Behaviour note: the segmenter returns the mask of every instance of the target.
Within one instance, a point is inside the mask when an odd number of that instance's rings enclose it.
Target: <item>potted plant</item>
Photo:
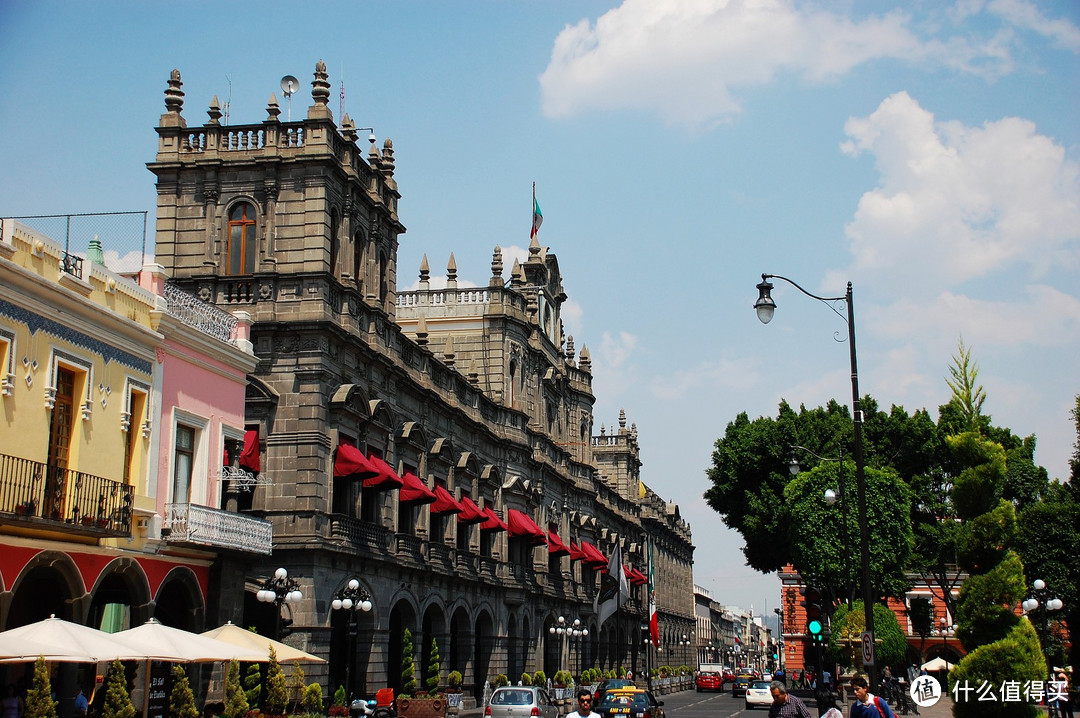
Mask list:
[[[533,679],[532,674],[527,672],[523,672],[520,677],[520,684],[523,686],[529,686],[533,685]]]
[[[547,683],[547,678],[546,673],[542,670],[538,670],[533,674],[532,679],[532,684],[541,687],[546,687]]]
[[[450,708],[460,708],[463,693],[462,688],[463,676],[458,670],[452,670],[447,675],[447,689],[446,694],[447,706]]]
[[[411,632],[407,628],[403,631],[402,640],[402,650],[401,679],[402,693],[397,696],[397,715],[401,718],[444,718],[446,709],[446,702],[442,695],[431,697],[412,697],[417,687],[414,646]]]
[[[556,700],[563,701],[568,701],[571,697],[571,688],[569,687],[572,682],[572,676],[568,671],[562,670],[558,670],[553,677],[553,684]]]

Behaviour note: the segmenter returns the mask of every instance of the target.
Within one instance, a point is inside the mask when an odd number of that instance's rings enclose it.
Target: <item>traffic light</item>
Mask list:
[[[804,607],[807,621],[807,631],[815,639],[822,634],[823,626],[821,619],[823,614],[822,607],[822,593],[819,588],[812,586],[805,586],[799,590],[803,596],[803,600],[800,604]]]

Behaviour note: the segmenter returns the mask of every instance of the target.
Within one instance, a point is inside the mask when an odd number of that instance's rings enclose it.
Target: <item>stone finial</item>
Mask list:
[[[316,65],[315,72],[313,73],[315,78],[312,82],[312,97],[316,105],[327,106],[330,94],[330,84],[328,81],[328,75],[325,62],[320,59]]]
[[[602,422],[600,430],[600,436],[602,437],[606,435],[606,428],[604,424]]]
[[[579,358],[579,368],[587,372],[591,372],[591,356],[586,346],[583,345]]]
[[[218,125],[223,114],[221,110],[219,101],[217,96],[215,94],[210,103],[207,113],[209,117],[208,125]]]
[[[636,422],[635,422],[631,424],[631,433],[632,437],[636,440],[638,436],[637,425],[636,427]]]
[[[168,86],[165,92],[165,100],[166,110],[172,113],[179,114],[182,112],[184,93],[181,89],[182,85],[181,74],[178,69],[173,69],[170,74],[170,78],[168,82]]]
[[[272,92],[267,105],[267,121],[276,121],[281,112],[280,109],[279,104],[276,98],[276,94]]]
[[[369,149],[369,163],[372,168],[376,169],[380,167],[382,162],[382,156],[375,142],[372,142]]]
[[[475,361],[470,361],[467,370],[467,374],[468,382],[473,386],[479,386],[479,375],[476,369]]]
[[[446,270],[447,272],[447,286],[448,288],[457,286],[457,267],[455,258],[453,253],[451,253],[448,262]]]
[[[94,234],[92,239],[90,240],[87,255],[87,259],[94,264],[105,267],[105,263],[102,245],[98,234]]]
[[[534,261],[532,260],[537,259],[541,251],[541,247],[536,236],[533,236],[530,243],[529,252],[530,254],[529,261]]]
[[[566,354],[567,362],[572,365],[574,361],[575,351],[574,339],[572,335],[568,335],[567,339],[566,348]]]
[[[416,341],[417,345],[422,347],[428,345],[428,333],[426,324],[426,320],[424,316],[420,316],[417,322],[416,329]]]
[[[494,247],[491,265],[492,276],[489,284],[492,286],[502,286],[503,258],[501,246],[497,245]]]
[[[355,126],[347,112],[343,116],[341,126],[341,133],[345,140],[349,142],[355,142],[358,138],[358,133]]]
[[[388,138],[384,140],[383,147],[383,166],[387,174],[392,175],[394,171],[394,155],[392,139]]]
[[[519,287],[525,285],[525,278],[524,273],[517,259],[515,259],[511,273],[511,287]]]
[[[452,367],[455,365],[455,359],[456,355],[454,349],[453,336],[448,334],[443,350],[443,361],[447,366]]]
[[[429,286],[429,277],[430,273],[428,259],[425,252],[422,258],[419,273],[419,281],[421,289],[427,289]]]
[[[620,409],[619,417],[619,421],[620,433],[622,433],[626,428],[626,414],[624,409]]]

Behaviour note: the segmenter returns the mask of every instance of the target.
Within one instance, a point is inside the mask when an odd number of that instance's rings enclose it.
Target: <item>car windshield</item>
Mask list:
[[[754,689],[767,690],[770,688],[770,682],[766,681],[754,681],[751,687]]]
[[[509,690],[497,691],[492,695],[491,704],[496,705],[531,705],[532,701],[532,694],[530,690]]]
[[[702,677],[717,677],[719,673],[711,671],[710,671],[706,671],[699,674]]]
[[[608,708],[633,707],[637,709],[644,709],[647,705],[647,699],[644,693],[608,693],[603,700],[603,708]]]

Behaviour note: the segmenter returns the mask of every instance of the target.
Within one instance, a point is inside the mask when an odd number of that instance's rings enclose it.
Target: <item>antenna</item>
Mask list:
[[[231,103],[232,87],[231,76],[226,73],[226,77],[229,88],[229,94],[223,108],[224,120],[224,125],[228,127]]]
[[[289,102],[288,106],[287,121],[291,121],[291,97],[299,87],[299,82],[295,76],[287,75],[281,79],[280,84],[283,93]]]

